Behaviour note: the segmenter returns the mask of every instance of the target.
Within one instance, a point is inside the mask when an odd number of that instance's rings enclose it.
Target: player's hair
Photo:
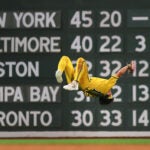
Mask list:
[[[111,98],[112,99],[108,98],[108,95],[103,95],[105,96],[100,96],[99,99],[99,104],[103,105],[107,105],[113,102],[113,100],[115,99]]]

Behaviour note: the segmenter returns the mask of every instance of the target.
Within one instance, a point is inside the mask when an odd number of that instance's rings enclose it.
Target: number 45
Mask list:
[[[92,15],[92,11],[76,11],[71,19],[70,24],[76,27],[77,28],[78,28],[82,27],[87,28],[92,26],[93,22],[91,15]]]

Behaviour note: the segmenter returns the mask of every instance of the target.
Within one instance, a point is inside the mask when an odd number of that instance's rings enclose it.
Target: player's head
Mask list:
[[[111,103],[111,101],[112,103],[114,99],[112,98],[108,98],[108,95],[103,96],[99,97],[99,103],[102,105],[107,105]]]

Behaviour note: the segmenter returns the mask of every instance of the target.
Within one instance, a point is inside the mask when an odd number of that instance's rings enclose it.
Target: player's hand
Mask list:
[[[62,83],[63,82],[62,73],[60,70],[57,70],[55,74],[56,79],[58,83]]]

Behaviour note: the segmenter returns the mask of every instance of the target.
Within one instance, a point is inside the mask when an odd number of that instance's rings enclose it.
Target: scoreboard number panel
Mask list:
[[[76,92],[77,91],[69,93],[69,101],[78,103],[85,102],[95,102],[95,98],[90,97],[86,97],[83,92],[84,91],[78,91]]]
[[[98,63],[97,64],[98,68],[97,69],[97,75],[100,77],[107,78],[114,74],[120,69],[121,69],[122,66],[123,68],[124,61],[121,59],[116,59],[112,60],[111,58],[111,61],[109,57],[109,59],[105,58],[107,59],[100,59]]]
[[[142,127],[140,126],[147,127],[149,126],[149,113],[147,109],[145,109],[141,111],[134,110],[132,111],[133,123],[131,124],[135,127],[138,126]]]
[[[86,109],[87,108],[81,109],[74,109],[72,108],[70,112],[71,123],[69,124],[69,128],[70,128],[76,131],[79,129],[81,129],[84,131],[86,131],[90,129],[102,131],[107,129],[109,130],[113,129],[114,131],[118,131],[118,129],[122,129],[124,126],[124,122],[125,120],[123,111],[119,109],[113,108],[112,110],[112,108],[108,110],[106,107],[106,109],[97,107],[93,108]],[[93,105],[91,106],[93,107]]]
[[[100,119],[99,126],[102,127],[106,127],[110,126],[115,127],[119,127],[122,123],[122,114],[120,110],[110,110],[112,111],[105,110],[101,110],[99,111],[100,115]]]
[[[135,61],[136,65],[136,69],[134,73],[133,72],[133,77],[145,77],[145,78],[150,76],[150,75],[149,60],[147,59],[140,59]]]
[[[32,11],[26,6],[20,6],[20,11],[8,6],[14,11],[8,11],[7,7],[0,10],[0,53],[1,57],[0,64],[0,138],[31,137],[48,137],[52,138],[67,137],[150,137],[150,113],[149,109],[150,97],[150,66],[149,68],[150,60],[150,35],[149,31],[150,27],[150,11],[149,4],[144,3],[144,1],[137,3],[142,5],[131,7],[129,0],[125,1],[125,5],[117,3],[116,8],[112,7],[115,2],[110,0],[107,4],[104,0],[101,1],[97,0],[91,3],[87,2],[85,3],[68,1],[65,5],[61,6],[61,2],[52,1],[46,8],[39,0],[36,2],[42,7],[37,9],[34,5]],[[99,105],[99,98],[86,97],[82,91],[64,91],[63,86],[67,82],[63,73],[63,81],[62,85],[57,83],[55,76],[59,59],[64,55],[71,57],[73,66],[75,67],[77,58],[82,57],[86,60],[88,67],[89,77],[95,76],[107,79],[132,60],[134,60],[137,68],[133,74],[126,74],[118,80],[116,85],[112,89],[112,93],[115,101],[109,105]],[[144,9],[140,7],[144,6],[148,9]]]
[[[99,53],[112,52],[123,52],[123,36],[121,35],[112,34],[112,35],[105,34],[103,35],[99,35],[98,38],[98,51]]]
[[[149,95],[150,86],[146,83],[140,82],[142,83],[136,84],[134,84],[130,85],[132,84],[127,85],[127,87],[129,90],[130,91],[126,94],[130,96],[130,99],[128,99],[128,102],[133,103],[142,103],[140,104],[145,103],[149,103],[150,101],[150,93]]]
[[[150,52],[150,48],[148,42],[149,44],[150,36],[148,33],[137,33],[135,34],[129,34],[128,37],[128,41],[127,39],[128,43],[127,48],[130,53],[135,53],[133,52],[138,53],[143,53],[147,52],[148,53]]]
[[[149,16],[150,9],[128,9],[127,14],[127,26],[130,27],[136,27],[143,28],[150,27],[150,23]]]
[[[93,15],[94,15],[92,10],[75,10],[73,11],[69,11],[69,26],[72,28],[90,28],[94,26]]]
[[[70,45],[70,47],[68,47],[68,52],[71,53],[94,53],[95,45],[94,39],[95,39],[93,35],[83,35],[79,34],[81,35],[76,35],[72,36],[74,35],[69,35],[68,40],[68,45]]]
[[[98,25],[98,27],[103,28],[112,28],[110,27],[115,28],[121,27],[123,23],[123,19],[122,12],[119,10],[107,10],[103,9],[105,10],[101,10],[99,11],[98,22],[99,20]]]
[[[94,121],[93,116],[94,118],[93,113],[91,110],[82,110],[84,111],[78,110],[72,110],[71,113],[72,117],[73,115],[73,120],[71,124],[71,127],[75,127],[73,128],[80,127],[84,127],[82,126],[87,127],[92,127],[94,122],[93,119]]]
[[[119,10],[103,10],[101,9],[96,11],[88,9],[89,10],[79,10],[69,11],[69,26],[72,28],[95,28],[93,27],[98,26],[100,28],[106,28],[115,27],[113,28],[121,27],[123,23],[123,19],[122,12]],[[98,18],[97,22],[94,21],[95,17],[96,15]]]
[[[141,102],[145,102],[149,100],[150,97],[149,92],[149,86],[147,85],[142,84],[137,86],[135,85],[134,84],[132,88],[133,90],[133,101],[136,102],[137,100]]]
[[[127,124],[128,128],[132,128],[133,130],[137,129],[142,131],[146,131],[149,130],[149,125],[150,121],[149,114],[150,113],[148,108],[146,107],[143,109],[142,109],[138,107],[138,109],[136,109],[130,110],[131,119],[130,117],[129,120],[129,124]]]
[[[125,87],[126,86],[122,84],[118,84],[114,86],[111,91],[112,91],[113,96],[114,100],[114,102],[120,103],[124,100],[122,99],[125,99],[125,92],[123,90]]]

